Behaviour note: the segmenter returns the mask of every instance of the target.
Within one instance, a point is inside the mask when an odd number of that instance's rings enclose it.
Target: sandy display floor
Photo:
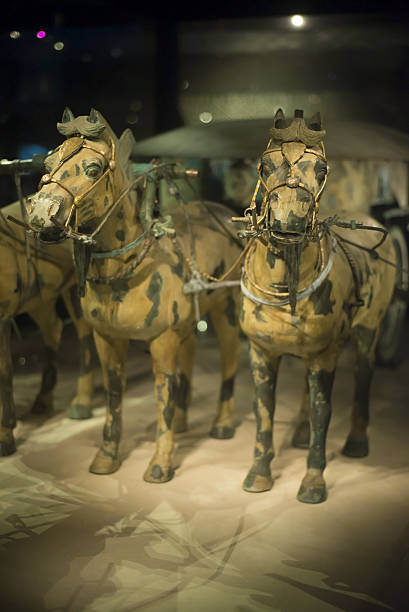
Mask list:
[[[101,389],[96,393],[94,418],[84,421],[70,421],[63,413],[74,393],[74,370],[63,362],[55,395],[56,414],[46,420],[26,416],[40,380],[38,371],[18,369],[15,379],[15,396],[21,418],[16,429],[18,454],[0,460],[0,603],[1,611],[54,612],[130,612],[136,610],[164,612],[304,612],[409,610],[409,360],[395,370],[378,370],[373,384],[370,435],[370,457],[352,460],[339,454],[348,430],[352,388],[351,353],[347,350],[342,357],[335,383],[332,420],[328,436],[327,501],[315,507],[297,502],[296,494],[305,470],[306,451],[291,448],[290,443],[303,385],[303,365],[286,356],[280,369],[275,434],[276,458],[272,466],[276,479],[272,491],[260,494],[245,493],[240,486],[251,463],[255,431],[251,385],[245,341],[237,384],[236,436],[231,440],[220,441],[207,437],[217,402],[219,381],[217,349],[212,339],[202,338],[198,350],[189,432],[177,435],[177,470],[173,481],[162,485],[145,483],[141,477],[154,450],[155,409],[149,356],[136,346],[129,361],[129,379],[124,408],[123,464],[118,472],[109,476],[92,475],[87,470],[101,439],[104,416],[104,399]]]

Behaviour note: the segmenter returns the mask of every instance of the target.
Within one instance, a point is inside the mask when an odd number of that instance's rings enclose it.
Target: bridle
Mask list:
[[[55,184],[67,192],[72,199],[71,207],[66,220],[63,225],[59,224],[55,218],[51,217],[52,222],[60,228],[64,234],[69,236],[72,232],[70,224],[75,211],[74,230],[74,235],[86,237],[90,242],[103,224],[102,221],[95,232],[90,236],[78,234],[79,221],[78,216],[79,208],[84,199],[88,195],[107,177],[111,184],[112,191],[113,189],[112,174],[116,167],[115,154],[115,143],[111,138],[110,147],[111,155],[108,159],[106,152],[96,147],[91,146],[86,140],[84,136],[70,138],[57,148],[53,153],[59,152],[59,161],[55,168],[50,172],[43,175],[40,180],[38,190],[40,191],[43,186],[49,184]],[[106,163],[106,168],[99,178],[83,192],[77,195],[66,185],[60,180],[55,177],[56,172],[60,170],[64,164],[83,149],[88,149],[102,156]],[[125,194],[124,191],[106,213],[103,222],[106,220],[112,209]]]
[[[270,139],[265,150],[262,154],[257,167],[258,178],[249,208],[245,209],[243,218],[234,218],[234,220],[245,220],[249,222],[249,228],[242,233],[243,235],[260,237],[264,233],[270,233],[267,220],[267,215],[271,206],[270,202],[272,193],[282,187],[287,187],[293,189],[300,188],[307,192],[311,198],[311,202],[312,216],[310,224],[310,233],[312,237],[315,234],[317,229],[317,216],[319,204],[319,200],[326,185],[328,173],[326,172],[322,184],[316,194],[295,175],[295,164],[299,162],[306,153],[313,154],[327,165],[327,160],[323,143],[320,143],[321,150],[317,151],[305,145],[299,156],[293,160],[289,160],[283,147],[284,142],[279,146],[271,147],[272,140]],[[267,154],[275,153],[280,152],[290,167],[287,178],[269,190],[262,174],[263,170],[263,157]],[[257,206],[256,201],[261,187],[264,191],[261,207],[261,215],[257,216]]]

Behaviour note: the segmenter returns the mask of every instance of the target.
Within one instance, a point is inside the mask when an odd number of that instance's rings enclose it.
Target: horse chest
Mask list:
[[[241,317],[241,326],[243,331],[250,339],[263,346],[266,350],[279,354],[288,353],[296,355],[312,354],[322,351],[335,337],[339,336],[340,330],[344,328],[339,313],[329,313],[325,315],[316,315],[309,303],[297,305],[297,313],[292,317],[289,308],[285,310],[254,303],[243,297]]]

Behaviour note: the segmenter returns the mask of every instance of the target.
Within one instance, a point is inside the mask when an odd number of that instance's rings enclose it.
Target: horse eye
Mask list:
[[[100,166],[96,164],[91,164],[93,165],[88,166],[85,171],[86,175],[91,178],[97,178],[100,174],[101,170]]]

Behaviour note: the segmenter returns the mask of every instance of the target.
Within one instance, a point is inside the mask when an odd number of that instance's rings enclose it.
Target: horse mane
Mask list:
[[[97,138],[102,134],[106,127],[101,121],[91,122],[88,116],[79,116],[67,122],[57,123],[57,130],[63,135],[67,137],[78,135],[86,137]]]
[[[273,140],[279,143],[296,141],[301,142],[309,146],[317,146],[323,141],[326,131],[321,129],[321,120],[318,113],[311,119],[308,126],[303,117],[303,111],[296,111],[294,118],[289,119],[285,119],[284,114],[281,109],[276,114],[274,121],[274,126],[269,130]]]

